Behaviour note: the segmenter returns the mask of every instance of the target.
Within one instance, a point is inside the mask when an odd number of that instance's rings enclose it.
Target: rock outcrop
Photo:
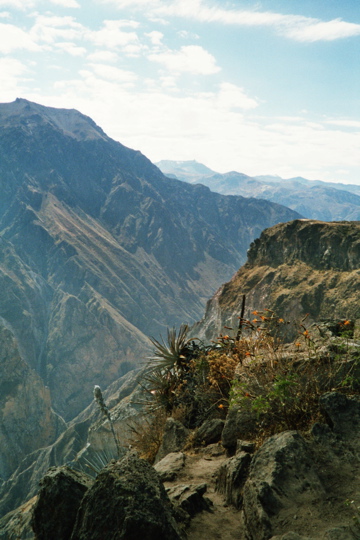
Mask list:
[[[309,220],[296,220],[290,223],[280,224],[264,231],[259,238],[252,243],[248,252],[248,259],[230,281],[222,286],[208,303],[204,319],[193,328],[193,334],[208,340],[222,332],[225,326],[238,328],[242,294],[246,296],[246,306],[245,317],[253,319],[252,311],[267,309],[274,310],[278,316],[291,321],[300,320],[308,313],[307,324],[324,319],[357,319],[360,284],[359,270],[360,266],[360,222],[338,222],[328,223]]]
[[[173,512],[170,501],[156,472],[147,462],[130,453],[118,463],[111,464],[100,473],[92,486],[86,493],[81,503],[72,535],[70,540],[84,540],[88,539],[99,540],[106,538],[112,538],[116,540],[136,540],[140,538],[146,540],[157,540],[162,538],[169,540],[180,540],[182,536],[173,516]]]

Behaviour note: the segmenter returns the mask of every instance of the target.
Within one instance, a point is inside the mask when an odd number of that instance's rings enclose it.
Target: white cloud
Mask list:
[[[188,72],[205,75],[209,75],[219,72],[220,68],[216,64],[215,58],[207,51],[203,47],[191,45],[192,46],[184,46],[178,51],[169,50],[165,52],[152,54],[148,56],[149,60],[163,64],[169,71],[178,73],[183,72]]]
[[[105,47],[110,49],[123,48],[131,46],[132,48],[132,52],[139,51],[141,47],[139,39],[136,33],[132,31],[124,31],[121,29],[125,26],[137,27],[137,23],[134,21],[110,20],[105,20],[101,29],[97,31],[89,32],[88,37],[97,47]]]
[[[69,8],[80,8],[80,4],[75,0],[50,0],[52,4],[58,5],[62,7]]]
[[[28,69],[23,63],[16,59],[8,57],[9,58],[0,58],[0,84],[2,101],[14,100],[14,96],[20,97],[22,93],[22,83],[27,80],[25,77],[28,71]]]
[[[256,108],[260,104],[257,100],[246,95],[243,89],[235,85],[230,83],[225,82],[220,85],[220,90],[217,96],[218,104],[221,108],[230,109],[242,109],[247,110]]]
[[[3,6],[15,9],[24,10],[31,8],[33,8],[36,4],[37,0],[0,0],[0,7],[4,7]]]
[[[36,43],[34,39],[27,33],[21,29],[11,24],[0,23],[0,34],[1,38],[0,43],[0,52],[4,54],[8,54],[18,49],[24,49],[30,51],[39,51],[40,47]]]
[[[288,28],[285,32],[287,36],[296,40],[305,42],[330,41],[360,35],[360,25],[346,22],[338,19],[326,22],[311,22],[311,19],[305,23],[298,26]]]
[[[85,28],[72,17],[70,16],[66,16],[36,15],[35,23],[30,32],[31,37],[36,41],[48,44],[53,44],[60,40],[72,42],[82,38],[85,32]]]
[[[69,8],[79,8],[80,6],[80,4],[75,0],[50,0],[53,5],[54,3],[57,7],[58,6]]]
[[[162,40],[164,36],[164,34],[158,31],[153,31],[149,33],[146,33],[145,35],[150,38],[152,44],[155,45],[160,45],[162,44]]]
[[[93,63],[88,65],[93,71],[95,75],[100,77],[103,79],[120,83],[132,83],[137,80],[138,77],[135,73],[117,68],[118,67],[111,66],[104,64],[97,64]]]
[[[118,55],[115,53],[111,51],[105,50],[98,50],[93,53],[88,55],[88,60],[90,60],[94,62],[98,62],[102,63],[104,62],[111,63],[115,63],[118,59]]]
[[[223,9],[221,2],[211,5],[205,0],[176,0],[168,1],[124,0],[101,0],[105,3],[109,3],[121,9],[125,7],[146,10],[153,15],[165,17],[178,17],[187,18],[203,22],[216,22],[228,25],[233,25],[253,27],[272,27],[277,33],[294,40],[303,42],[330,41],[360,35],[360,24],[351,23],[338,19],[327,21],[304,16],[256,10]]]
[[[60,42],[55,44],[55,47],[64,51],[71,55],[76,57],[79,56],[85,56],[87,51],[84,47],[80,47],[77,45],[73,43],[69,42]]]

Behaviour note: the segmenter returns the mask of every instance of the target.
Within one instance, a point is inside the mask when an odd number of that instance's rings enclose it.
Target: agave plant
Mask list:
[[[179,375],[188,370],[189,356],[189,345],[193,339],[188,339],[189,328],[187,324],[182,324],[179,329],[178,334],[175,328],[167,329],[167,344],[162,337],[160,342],[154,338],[150,338],[155,348],[155,354],[150,359],[151,362],[156,370],[160,369],[166,372],[170,371],[177,375]]]

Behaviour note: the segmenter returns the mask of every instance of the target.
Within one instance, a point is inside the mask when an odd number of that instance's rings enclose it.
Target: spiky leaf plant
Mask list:
[[[167,344],[162,337],[160,342],[156,338],[151,338],[151,341],[155,348],[155,354],[149,359],[154,366],[154,369],[162,369],[165,371],[171,371],[178,375],[185,371],[187,371],[189,363],[189,345],[193,339],[188,339],[189,328],[187,324],[182,324],[179,329],[178,334],[175,328],[167,329]]]

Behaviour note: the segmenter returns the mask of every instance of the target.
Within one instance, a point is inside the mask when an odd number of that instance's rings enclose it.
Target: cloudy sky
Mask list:
[[[251,175],[276,174],[286,178],[299,175],[309,178],[360,184],[360,0],[172,0],[0,0],[0,102],[9,102],[21,97],[49,106],[75,108],[92,117],[109,135],[127,146],[141,151],[154,162],[163,159],[196,160],[219,172],[234,170]]]

